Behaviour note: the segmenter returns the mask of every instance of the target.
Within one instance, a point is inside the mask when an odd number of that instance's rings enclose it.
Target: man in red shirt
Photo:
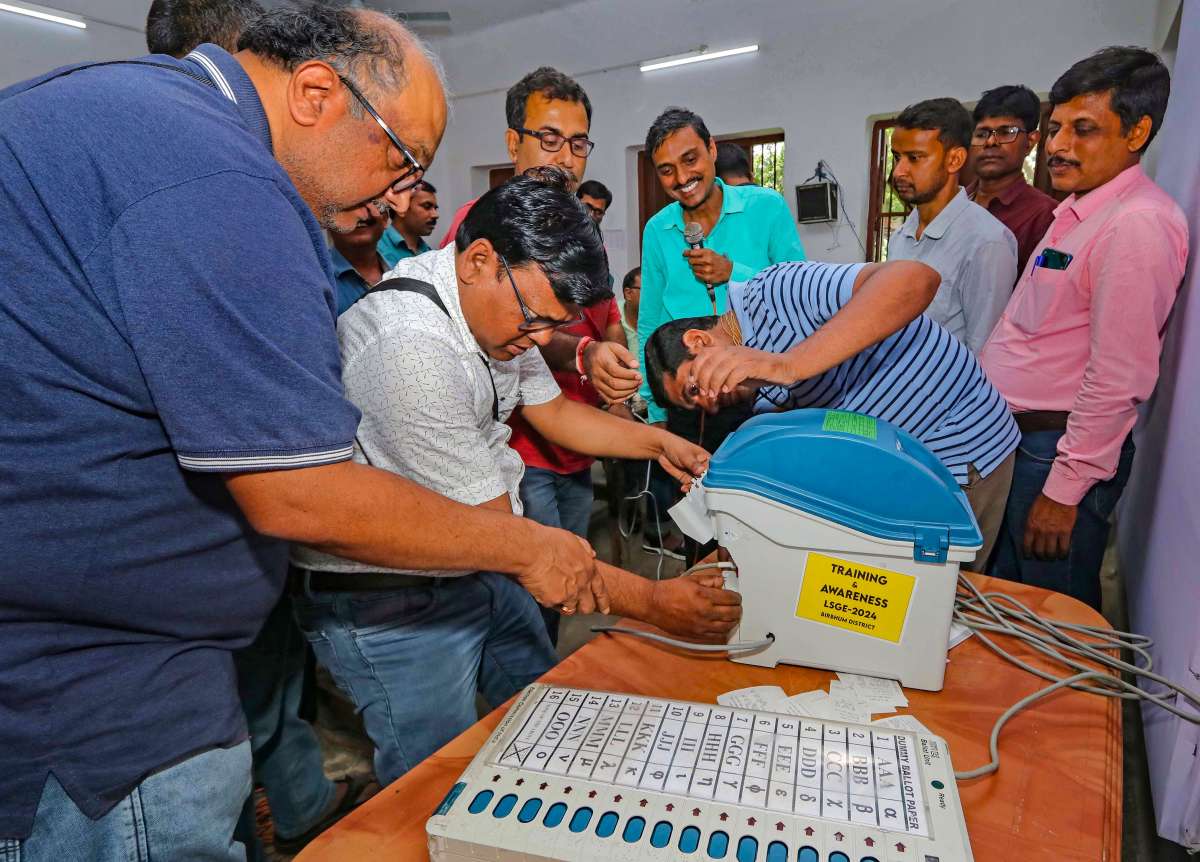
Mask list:
[[[1137,48],[1109,47],[1074,65],[1052,86],[1047,164],[1055,189],[1069,193],[1024,271],[1009,304],[979,357],[987,375],[1009,402],[1022,433],[1010,494],[991,574],[1064,592],[1100,608],[1099,570],[1109,530],[1108,520],[1128,479],[1134,453],[1131,435],[1139,404],[1151,395],[1158,377],[1162,333],[1183,276],[1188,250],[1187,223],[1178,205],[1143,172],[1139,161],[1163,120],[1170,89],[1169,71],[1153,53]]]
[[[1039,142],[1040,101],[1034,92],[1025,86],[1007,85],[985,91],[973,112],[974,129],[971,140],[970,158],[976,179],[967,189],[967,195],[1005,225],[1014,235],[1018,244],[1018,274],[1022,272],[1031,253],[1052,222],[1058,201],[1026,182],[1023,172],[1023,163]]]

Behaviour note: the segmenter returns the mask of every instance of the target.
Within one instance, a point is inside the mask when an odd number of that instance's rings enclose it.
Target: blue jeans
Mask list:
[[[1112,479],[1095,484],[1079,503],[1067,558],[1061,560],[1045,561],[1024,557],[1022,551],[1025,527],[1030,509],[1043,488],[1057,453],[1057,445],[1063,431],[1037,431],[1023,434],[1017,453],[1011,488],[994,558],[988,574],[1065,593],[1099,610],[1101,603],[1099,573],[1107,543],[1110,517],[1128,480],[1134,455],[1132,436],[1127,438],[1122,448],[1116,473]]]
[[[324,775],[321,747],[312,726],[298,714],[304,688],[307,645],[293,618],[292,600],[285,592],[271,612],[254,643],[234,655],[240,695],[251,737],[254,777],[266,790],[276,834],[285,838],[297,837],[317,823],[333,800],[336,785]],[[252,859],[260,858],[252,799],[247,800],[237,836],[248,845]]]
[[[547,671],[558,661],[530,593],[507,577],[486,571],[459,577],[429,578],[429,586],[398,587],[395,591],[318,593],[294,599],[297,618],[319,659],[362,714],[366,729],[375,745],[375,774],[383,785],[389,784],[476,722],[475,694],[478,690],[494,708]]]
[[[213,749],[188,758],[146,778],[101,819],[93,821],[77,808],[53,775],[48,778],[38,806],[32,831],[28,839],[0,839],[0,859],[4,862],[66,862],[73,859],[100,862],[143,862],[147,860],[187,860],[191,862],[231,862],[245,859],[245,848],[234,837],[235,824],[251,786],[251,753],[248,741],[227,749]]]
[[[519,490],[525,516],[545,526],[563,528],[587,540],[593,502],[591,468],[568,474],[561,474],[542,468],[527,466]],[[556,609],[541,608],[540,611],[552,643],[556,645],[560,615]]]

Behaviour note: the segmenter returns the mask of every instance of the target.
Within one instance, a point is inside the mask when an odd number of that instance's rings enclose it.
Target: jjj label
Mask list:
[[[899,643],[916,579],[913,575],[867,566],[857,562],[809,553],[794,616]]]

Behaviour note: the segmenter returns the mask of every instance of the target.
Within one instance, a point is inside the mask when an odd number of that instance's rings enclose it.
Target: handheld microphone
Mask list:
[[[693,222],[686,224],[684,234],[685,241],[691,250],[704,248],[704,236],[703,229],[699,223]],[[715,291],[713,286],[705,281],[705,287],[714,310],[714,315],[716,312],[716,307]]]

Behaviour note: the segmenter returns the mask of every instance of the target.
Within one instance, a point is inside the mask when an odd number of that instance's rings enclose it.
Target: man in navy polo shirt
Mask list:
[[[232,831],[250,784],[250,756],[230,653],[250,643],[281,592],[289,540],[393,568],[495,569],[583,611],[605,602],[588,547],[576,537],[495,511],[458,505],[391,474],[349,462],[358,416],[340,387],[331,266],[321,229],[346,230],[375,199],[400,208],[437,148],[445,123],[445,95],[435,63],[403,27],[375,12],[315,7],[272,10],[245,29],[236,56],[206,44],[181,61],[162,57],[59,71],[0,92],[0,378],[0,549],[6,568],[0,598],[0,856],[36,860],[141,858],[242,859]]]

